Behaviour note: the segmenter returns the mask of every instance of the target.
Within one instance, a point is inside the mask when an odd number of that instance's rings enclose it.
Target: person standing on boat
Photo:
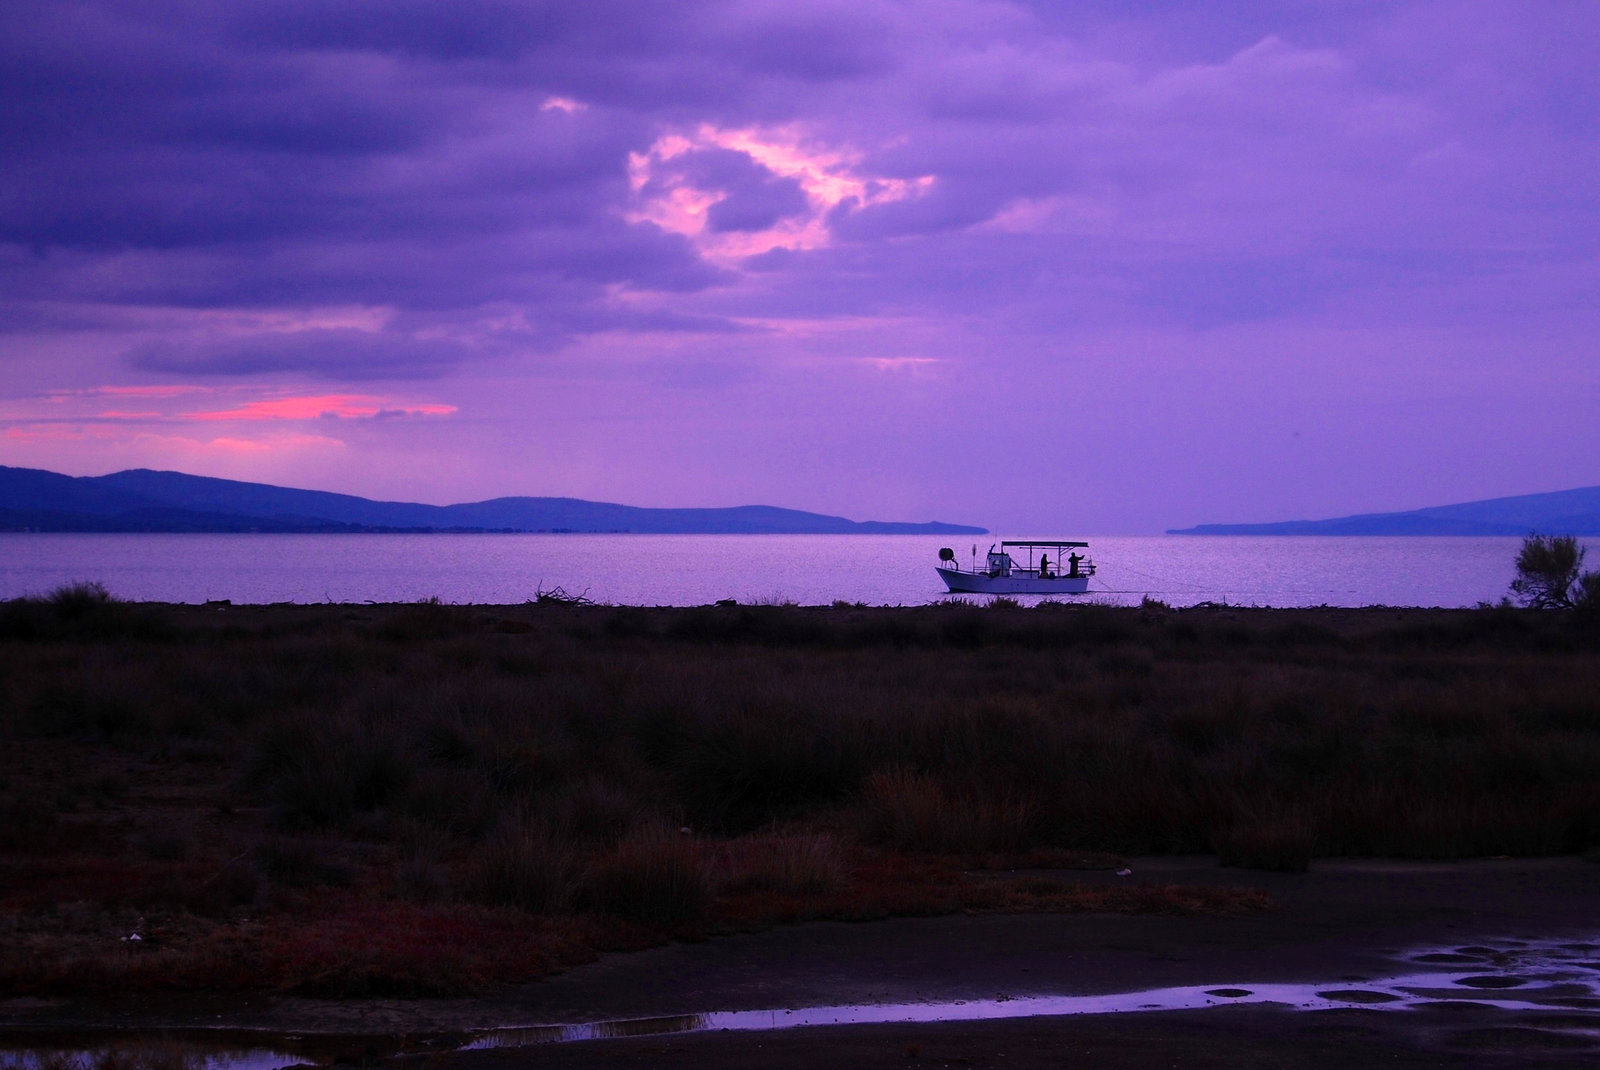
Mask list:
[[[1068,576],[1072,578],[1076,578],[1080,576],[1079,567],[1082,556],[1074,552],[1069,555],[1069,569]]]
[[[1049,560],[1047,555],[1041,555],[1039,566],[1039,575],[1041,579],[1045,578],[1049,578],[1050,574],[1049,569]]]

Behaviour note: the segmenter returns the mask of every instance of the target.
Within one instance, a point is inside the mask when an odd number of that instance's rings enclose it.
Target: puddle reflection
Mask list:
[[[709,1012],[704,1014],[550,1027],[494,1030],[480,1035],[469,1047],[486,1048],[631,1036],[725,1030],[732,1031],[770,1030],[825,1025],[922,1023],[1203,1009],[1219,1005],[1274,1004],[1300,1011],[1351,1009],[1401,1011],[1457,1005],[1467,1009],[1530,1012],[1600,1008],[1600,982],[1582,959],[1592,960],[1593,944],[1506,942],[1503,947],[1423,948],[1402,957],[1403,962],[1436,968],[1367,982],[1359,988],[1333,988],[1326,984],[1265,984],[1246,987],[1178,986],[1123,993],[1079,996],[1014,996],[934,1002],[854,1004],[783,1009]],[[1600,1036],[1600,1015],[1578,1016],[1585,1024],[1580,1031]],[[1566,1031],[1580,1029],[1569,1020],[1551,1026]],[[1464,969],[1442,972],[1437,965],[1459,963]]]
[[[584,1041],[716,1031],[751,1031],[834,1025],[948,1022],[1206,1009],[1215,1006],[1276,1005],[1296,1011],[1361,1010],[1370,1012],[1447,1011],[1479,1014],[1493,1010],[1539,1014],[1539,1029],[1583,1043],[1600,1045],[1600,979],[1595,970],[1596,943],[1533,943],[1506,940],[1501,947],[1420,948],[1400,957],[1414,971],[1343,987],[1321,983],[1173,986],[1133,992],[1075,996],[1022,994],[937,1002],[880,1003],[714,1012],[608,1021],[510,1026],[463,1034],[411,1037],[403,1050],[449,1051],[518,1048]],[[241,1045],[236,1031],[227,1045],[194,1033],[165,1035],[159,1046],[167,1058],[149,1070],[270,1070],[287,1065],[336,1063],[328,1047],[354,1038],[322,1037],[315,1053],[290,1036],[260,1037],[257,1046]],[[141,1064],[127,1054],[145,1050],[135,1038],[106,1036],[102,1048],[69,1050],[36,1046],[8,1051],[0,1043],[0,1070],[93,1070],[113,1064],[121,1070],[137,1070]],[[368,1055],[400,1055],[396,1037],[380,1053],[369,1046]]]

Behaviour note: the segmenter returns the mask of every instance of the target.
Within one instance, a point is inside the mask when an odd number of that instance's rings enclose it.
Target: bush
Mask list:
[[[1574,607],[1582,619],[1589,623],[1600,623],[1600,572],[1590,571],[1581,575],[1578,581],[1574,603]]]
[[[80,581],[64,585],[51,592],[47,600],[60,618],[67,619],[80,618],[114,601],[107,589],[101,583]]]
[[[274,806],[277,826],[290,831],[340,826],[355,814],[373,810],[399,796],[415,772],[380,726],[360,724],[348,716],[318,723],[297,715],[271,726],[253,752],[244,780],[247,787],[263,790]]]
[[[762,891],[795,896],[836,892],[845,886],[847,877],[845,859],[831,836],[817,834],[770,837],[750,842],[729,865],[724,885],[728,891]]]
[[[473,858],[470,891],[473,898],[485,904],[511,906],[534,913],[559,913],[572,905],[578,893],[578,870],[576,854],[571,845],[551,835],[548,831],[523,820],[508,820],[476,851]]]
[[[1026,844],[1034,813],[1026,802],[1007,798],[955,797],[935,778],[897,768],[874,774],[867,782],[861,797],[861,833],[864,840],[901,850],[940,853],[976,853],[1011,850]]]
[[[1573,607],[1580,584],[1579,572],[1586,551],[1571,535],[1549,536],[1534,534],[1524,539],[1516,561],[1517,576],[1511,584],[1511,590],[1525,606],[1541,609]],[[1583,583],[1590,583],[1585,575]]]
[[[712,898],[711,878],[698,844],[688,835],[660,829],[629,838],[601,858],[592,869],[589,882],[592,904],[598,911],[649,924],[672,925],[701,919],[707,914]]]

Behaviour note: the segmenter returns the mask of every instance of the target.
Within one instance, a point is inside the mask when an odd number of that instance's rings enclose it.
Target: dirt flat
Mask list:
[[[1078,873],[1074,880],[1243,884],[1264,889],[1276,906],[1266,914],[1235,917],[1008,915],[811,924],[610,956],[557,977],[477,1000],[318,1000],[260,997],[245,1001],[191,997],[102,1002],[21,1001],[0,1005],[0,1026],[11,1040],[38,1030],[233,1028],[272,1034],[315,1033],[376,1038],[360,1051],[381,1058],[387,1037],[469,1033],[498,1027],[582,1023],[723,1011],[1132,992],[1169,986],[1240,986],[1306,981],[1359,992],[1363,983],[1415,971],[1417,954],[1471,948],[1476,956],[1531,940],[1600,941],[1600,865],[1569,858],[1456,862],[1321,861],[1303,875],[1221,869],[1210,857],[1132,859],[1132,874]],[[1591,1065],[1600,1055],[1600,1009],[1580,998],[1567,1009],[1505,1010],[1460,998],[1405,1012],[1362,1007],[1301,1013],[1260,1004],[1195,1010],[957,1022],[863,1025],[592,1040],[495,1051],[437,1053],[430,1058],[448,1066],[567,1065],[964,1065],[1057,1066],[1092,1061],[1103,1066],[1349,1066],[1370,1057],[1378,1066]]]

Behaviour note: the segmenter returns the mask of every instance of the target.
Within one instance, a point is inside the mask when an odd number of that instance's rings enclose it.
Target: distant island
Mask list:
[[[1168,534],[1199,535],[1377,535],[1523,536],[1532,532],[1600,537],[1600,486],[1561,491],[1500,498],[1393,513],[1363,514],[1323,520],[1308,520],[1255,524],[1208,524],[1182,529],[1168,529]]]
[[[97,477],[74,477],[43,470],[0,466],[0,531],[68,532],[473,533],[825,534],[985,535],[985,528],[944,523],[856,522],[844,518],[769,506],[674,509],[646,508],[560,497],[507,497],[448,506],[375,501],[355,496],[143,469],[128,470]]]

